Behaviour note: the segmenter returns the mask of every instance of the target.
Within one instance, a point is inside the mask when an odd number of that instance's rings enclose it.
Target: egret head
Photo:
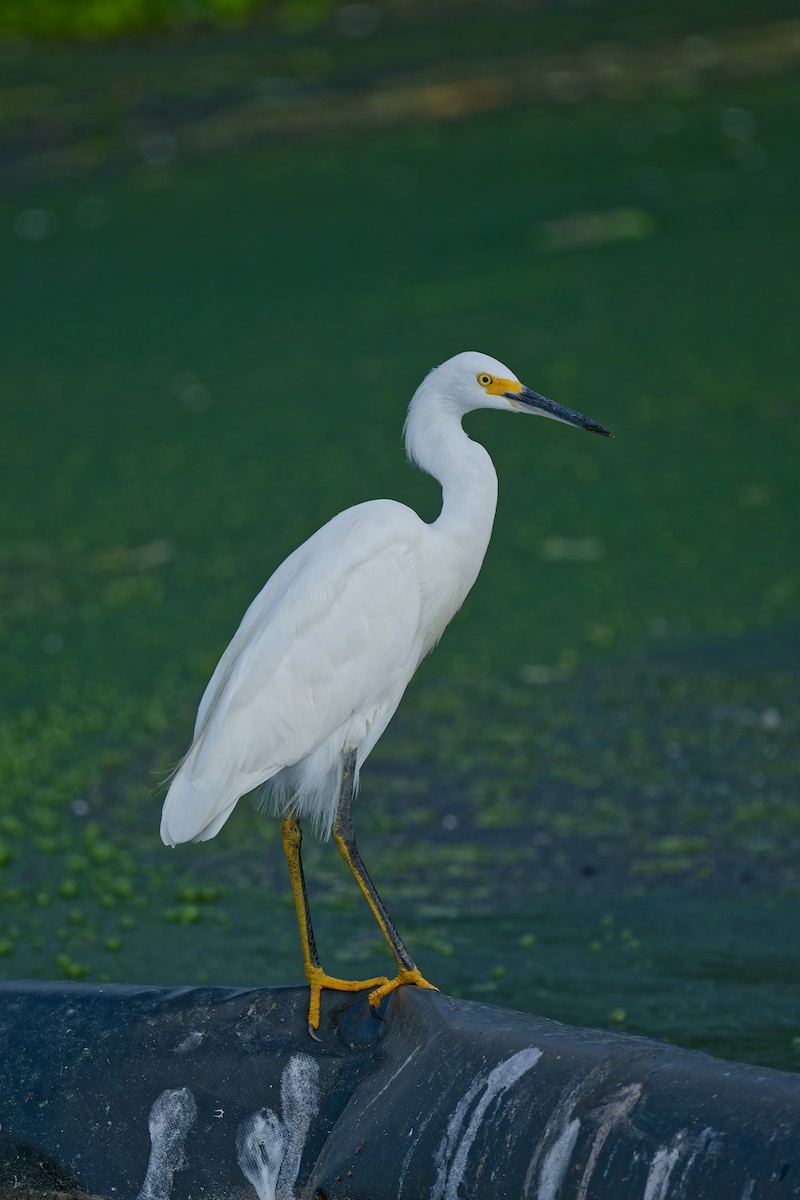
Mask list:
[[[482,407],[542,416],[608,437],[613,436],[605,427],[575,411],[547,398],[522,384],[510,370],[497,360],[479,352],[464,352],[448,360],[432,371],[425,381],[463,414]]]

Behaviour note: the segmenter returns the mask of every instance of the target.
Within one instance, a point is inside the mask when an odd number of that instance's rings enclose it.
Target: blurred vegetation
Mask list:
[[[258,6],[261,0],[4,0],[0,10],[0,32],[45,37],[95,38],[141,31],[170,28],[201,23],[224,23],[241,21]]]
[[[489,53],[497,33],[491,28],[526,16],[544,19],[546,37],[554,49],[563,42],[602,36],[612,38],[671,33],[681,24],[718,29],[747,20],[765,20],[795,13],[791,0],[766,0],[756,7],[750,0],[705,0],[699,8],[688,0],[646,5],[637,0],[617,0],[577,5],[566,0],[496,0],[488,21],[486,0],[266,0],[4,0],[0,6],[0,34],[52,39],[102,40],[128,37],[133,34],[165,33],[208,27],[235,29],[254,20],[277,33],[303,37],[334,22],[349,36],[360,40],[372,36],[386,23],[417,28],[420,44],[436,25],[455,34],[453,50],[457,54],[466,19],[472,18],[484,31]]]
[[[502,489],[495,534],[481,579],[368,764],[357,818],[368,862],[427,973],[445,988],[583,1023],[615,1025],[773,1064],[797,1066],[798,772],[800,587],[795,567],[799,505],[795,330],[798,278],[797,28],[782,5],[632,5],[623,1],[586,8],[464,5],[457,19],[387,25],[362,40],[336,25],[301,35],[269,25],[110,45],[3,46],[0,158],[11,180],[0,197],[6,292],[0,414],[0,965],[6,974],[168,982],[281,983],[298,977],[297,940],[275,825],[242,806],[215,841],[167,854],[157,841],[160,780],[184,749],[201,689],[247,604],[279,560],[338,509],[385,494],[435,515],[438,489],[404,463],[399,438],[406,401],[429,365],[470,345],[499,356],[532,385],[608,424],[618,436],[607,443],[552,424],[477,413],[468,426],[493,452]],[[308,846],[309,874],[325,960],[367,975],[384,964],[370,917],[331,847]]]
[[[334,6],[330,0],[286,0],[276,3],[263,0],[3,0],[0,10],[0,33],[20,34],[38,37],[102,38],[141,32],[171,30],[200,25],[236,26],[259,10],[268,10],[279,26],[300,31],[314,28]]]

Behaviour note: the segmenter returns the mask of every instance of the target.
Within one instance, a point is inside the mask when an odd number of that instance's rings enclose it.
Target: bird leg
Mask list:
[[[339,799],[333,830],[337,847],[354,876],[388,944],[397,963],[398,973],[392,980],[385,980],[370,993],[369,1004],[375,1010],[384,997],[403,984],[412,984],[437,991],[435,986],[426,981],[410,956],[385,907],[366,869],[357,846],[352,824],[351,809],[355,783],[356,750],[345,752]]]
[[[305,973],[311,991],[308,1015],[308,1027],[310,1035],[316,1038],[315,1030],[319,1027],[321,989],[325,987],[341,991],[358,991],[385,985],[388,981],[385,976],[359,981],[347,981],[328,976],[321,967],[313,931],[301,858],[302,832],[294,810],[290,810],[281,825],[283,846],[287,861],[298,921]]]

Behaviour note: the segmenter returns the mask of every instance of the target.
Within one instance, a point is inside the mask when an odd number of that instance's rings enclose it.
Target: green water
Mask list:
[[[796,331],[798,170],[796,80],[776,74],[704,85],[687,94],[512,108],[444,124],[416,124],[153,166],[115,167],[44,182],[17,181],[0,199],[5,289],[0,426],[0,697],[0,965],[6,975],[160,982],[289,983],[300,978],[299,956],[276,826],[243,806],[214,842],[169,853],[158,843],[159,780],[183,751],[203,685],[251,597],[284,555],[338,509],[386,494],[435,515],[437,488],[404,463],[398,436],[408,398],[429,366],[466,347],[496,354],[532,386],[610,426],[612,443],[552,424],[477,414],[468,426],[492,450],[502,487],[495,534],[480,581],[368,764],[356,818],[367,863],[426,975],[448,990],[583,1024],[613,1026],[784,1068],[800,1066],[798,644]],[[375,930],[333,848],[309,846],[307,860],[321,949],[331,969],[360,976],[385,968]],[[569,214],[617,211],[588,242],[558,249]],[[49,209],[58,227],[39,242],[12,235],[20,212]]]

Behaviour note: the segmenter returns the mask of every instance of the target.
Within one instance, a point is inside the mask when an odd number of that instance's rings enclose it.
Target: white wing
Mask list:
[[[162,815],[162,838],[170,844],[216,833],[241,795],[309,755],[340,728],[361,714],[365,723],[393,697],[396,704],[419,659],[422,603],[416,548],[426,527],[410,509],[391,501],[376,501],[345,511],[317,532],[281,565],[251,605],[204,693],[197,717],[194,742],[171,784]]]

